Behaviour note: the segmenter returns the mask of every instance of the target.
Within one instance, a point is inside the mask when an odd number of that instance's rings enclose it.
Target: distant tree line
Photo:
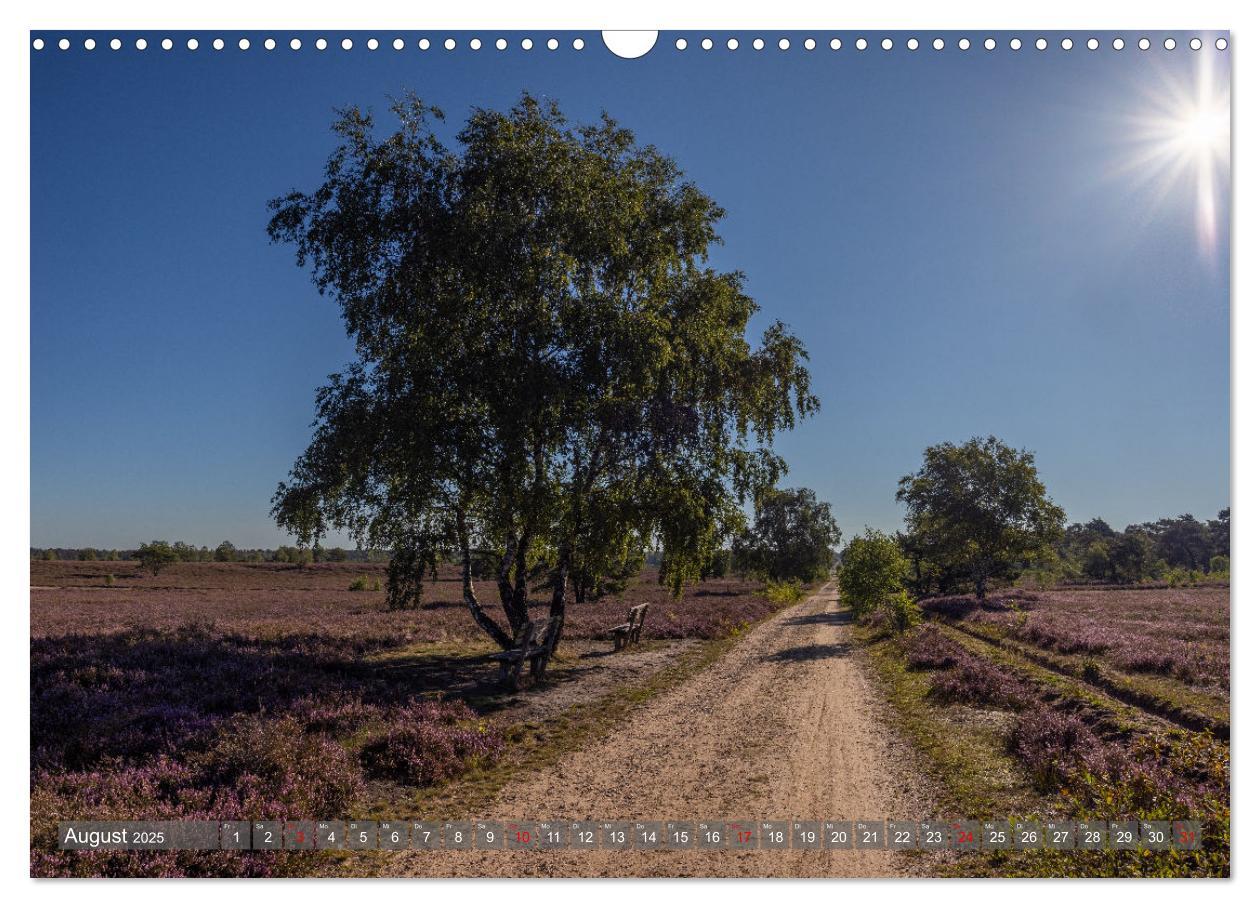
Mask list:
[[[1068,526],[1061,541],[1056,548],[1054,561],[1044,567],[1068,581],[1088,581],[1125,584],[1146,581],[1190,582],[1207,577],[1227,578],[1229,573],[1230,537],[1230,508],[1219,511],[1216,518],[1202,521],[1189,514],[1128,526],[1122,531],[1114,530],[1102,517]]]
[[[76,548],[62,547],[30,548],[31,560],[92,562],[99,561],[141,561],[147,552],[154,550],[172,555],[168,563],[204,563],[215,562],[308,564],[326,562],[388,562],[389,552],[316,546],[306,547],[284,545],[277,548],[238,548],[226,540],[212,549],[205,546],[197,547],[181,541],[170,543],[163,540],[156,540],[132,549],[110,549],[90,547]]]

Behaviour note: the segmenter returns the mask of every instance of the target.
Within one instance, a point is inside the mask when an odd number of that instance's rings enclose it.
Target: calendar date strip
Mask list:
[[[277,821],[191,821],[74,821],[58,823],[59,849],[74,851],[123,850],[287,850],[357,851],[376,850],[732,850],[915,850],[930,851],[1041,850],[1198,850],[1201,846],[1201,823],[1193,820],[1026,820],[686,821],[395,821],[373,820]]]

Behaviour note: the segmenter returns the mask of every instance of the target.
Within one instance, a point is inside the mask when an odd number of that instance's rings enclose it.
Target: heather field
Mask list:
[[[980,603],[970,595],[924,600],[925,623],[900,639],[867,628],[863,639],[902,724],[941,781],[947,806],[966,816],[1158,820],[1191,819],[1202,821],[1204,850],[1185,854],[1148,852],[997,854],[963,860],[956,869],[963,874],[1086,876],[1216,876],[1229,874],[1229,589],[1221,587],[1169,589],[1064,589],[1039,592],[1005,590]]]
[[[31,563],[31,634],[37,638],[74,634],[97,635],[136,629],[173,630],[191,623],[212,623],[218,633],[273,639],[296,635],[333,641],[362,650],[406,644],[479,641],[481,637],[461,599],[459,577],[453,569],[440,570],[437,580],[426,584],[423,606],[413,610],[387,612],[383,591],[349,591],[358,576],[385,584],[384,564],[326,563],[305,567],[283,564],[192,563],[175,565],[154,578],[133,562],[35,562]],[[621,594],[572,607],[566,620],[566,637],[597,638],[624,619],[629,605],[651,602],[651,633],[656,639],[715,638],[769,613],[775,607],[760,594],[761,584],[733,579],[708,581],[690,589],[681,601],[674,601],[652,571],[645,571]],[[491,609],[498,600],[494,583],[484,581],[474,584],[479,599]]]
[[[1121,671],[1176,679],[1191,686],[1214,692],[1228,691],[1230,659],[1229,587],[1213,587],[1108,590],[1104,588],[1064,589],[1041,592],[1013,591],[997,595],[983,608],[971,597],[954,597],[924,601],[924,608],[930,613],[985,626],[1015,640],[1060,654],[1089,656]]]
[[[266,875],[315,872],[311,855],[205,852],[103,852],[74,858],[55,850],[55,818],[176,818],[339,817],[463,775],[485,771],[510,755],[539,690],[512,697],[498,691],[492,665],[477,658],[495,648],[477,632],[459,598],[459,584],[446,573],[430,585],[422,608],[387,612],[382,592],[348,590],[356,577],[384,580],[379,565],[178,564],[154,578],[126,562],[31,562],[31,637],[32,873],[36,875]],[[583,665],[619,666],[607,676],[624,685],[654,653],[665,659],[689,641],[721,639],[776,610],[755,583],[707,581],[674,602],[646,571],[622,596],[572,607],[565,640],[548,688],[583,687],[598,695],[601,674]],[[607,655],[606,629],[624,620],[628,604],[651,601],[642,654]],[[491,584],[478,584],[484,603],[494,602]]]

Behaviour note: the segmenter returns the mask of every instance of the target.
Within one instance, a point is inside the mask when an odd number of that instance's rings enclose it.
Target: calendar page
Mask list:
[[[30,85],[30,877],[711,878],[1142,878],[1230,876],[1231,33],[1226,30],[783,29],[610,32],[551,29],[425,30],[420,9],[403,29],[34,29],[27,33]]]

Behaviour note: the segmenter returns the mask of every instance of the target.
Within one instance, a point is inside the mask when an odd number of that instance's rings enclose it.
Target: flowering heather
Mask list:
[[[1001,592],[982,608],[973,597],[963,596],[925,600],[924,611],[954,620],[964,620],[991,625],[1016,640],[1058,653],[1089,655],[1122,671],[1168,676],[1195,686],[1223,691],[1229,686],[1229,590],[1218,586],[1175,589],[1068,589],[1029,594]]]
[[[387,611],[384,592],[350,592],[348,586],[357,575],[384,580],[380,564],[321,564],[309,567],[269,564],[177,564],[155,578],[128,562],[36,562],[31,562],[31,624],[33,637],[118,633],[137,628],[171,632],[190,623],[212,622],[217,632],[244,638],[280,639],[290,635],[317,636],[328,642],[342,641],[360,652],[427,643],[459,643],[486,640],[463,605],[458,574],[446,568],[425,585],[424,603],[414,610]],[[679,601],[657,583],[655,571],[644,571],[622,594],[568,607],[566,638],[600,638],[625,619],[628,608],[641,602],[651,603],[645,638],[718,638],[769,615],[779,607],[764,597],[760,583],[735,579],[712,580],[689,587]],[[477,595],[490,614],[501,620],[496,584],[486,581],[474,584]],[[110,570],[116,572],[117,584],[108,587],[103,580]],[[549,603],[537,602],[535,612],[544,614]]]
[[[1081,766],[1094,766],[1110,763],[1119,749],[1100,740],[1085,722],[1073,714],[1058,710],[1045,708],[1027,712],[1020,716],[1011,734],[1010,749],[1026,767],[1041,789],[1050,790],[1066,785]]]
[[[1217,875],[1228,873],[1229,847],[1229,747],[1207,734],[1175,730],[1146,734],[1124,743],[1102,741],[1078,717],[1045,708],[1023,713],[1011,731],[1010,748],[1043,790],[1057,793],[1064,814],[1086,818],[1197,819],[1204,823],[1204,851],[1181,856],[1195,866],[1171,868],[1175,876],[1196,871]]]
[[[907,663],[910,668],[918,670],[951,668],[957,664],[960,658],[965,658],[966,652],[959,644],[945,636],[938,628],[926,624],[911,638],[906,648]]]
[[[944,702],[956,702],[974,705],[1020,708],[1032,700],[1032,692],[1022,680],[988,661],[976,656],[959,644],[945,636],[940,630],[929,625],[921,628],[910,641],[906,649],[907,666],[916,670],[935,669],[930,688],[933,696]]]
[[[979,706],[993,706],[1020,709],[1032,699],[1032,694],[1027,685],[1018,678],[989,662],[969,654],[961,658],[953,667],[937,673],[933,679],[931,689],[933,696],[945,702],[956,702]]]
[[[285,565],[180,564],[153,578],[121,563],[33,562],[31,596],[31,871],[33,875],[271,875],[297,872],[309,855],[279,853],[103,852],[88,857],[56,851],[56,821],[67,819],[286,819],[346,816],[375,779],[406,785],[429,785],[500,759],[506,749],[502,730],[461,703],[430,698],[443,683],[414,674],[379,675],[369,670],[372,658],[424,642],[493,648],[474,626],[450,572],[427,586],[427,601],[415,611],[389,612],[380,593],[348,591],[351,577],[381,573],[377,565],[320,565],[303,569]],[[647,572],[623,596],[574,607],[565,632],[572,639],[599,637],[624,620],[629,604],[651,601],[645,638],[719,637],[775,610],[753,583],[711,580],[674,602]],[[478,583],[478,591],[493,612],[494,586]],[[119,579],[107,588],[103,579],[111,571]]]
[[[411,785],[428,785],[457,775],[469,768],[496,762],[504,749],[504,740],[498,732],[487,728],[471,710],[461,704],[439,704],[431,702],[414,702],[404,707],[390,710],[386,717],[386,725],[362,750],[361,759],[366,770],[372,775]]]

